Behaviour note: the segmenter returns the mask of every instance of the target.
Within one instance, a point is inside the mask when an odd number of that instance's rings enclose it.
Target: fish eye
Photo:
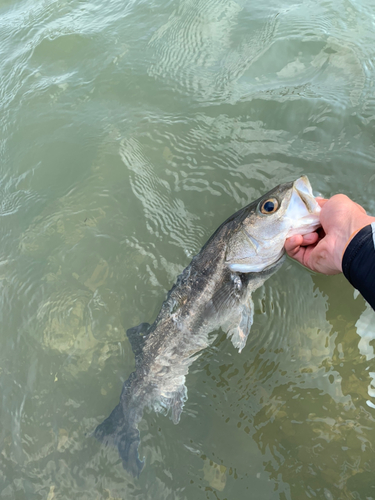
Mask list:
[[[260,212],[263,214],[271,214],[275,212],[276,212],[279,207],[279,202],[274,198],[269,198],[262,203],[260,207]]]

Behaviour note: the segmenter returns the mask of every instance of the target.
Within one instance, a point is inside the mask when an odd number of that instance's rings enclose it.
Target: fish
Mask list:
[[[280,268],[285,258],[284,244],[287,237],[297,234],[307,234],[320,227],[319,216],[320,208],[314,197],[310,183],[306,176],[301,176],[297,180],[279,185],[258,199],[235,213],[219,226],[200,251],[178,277],[153,323],[143,323],[127,330],[127,336],[135,356],[135,369],[123,385],[119,403],[102,423],[95,428],[94,435],[100,441],[117,447],[124,469],[137,478],[144,467],[144,461],[139,458],[140,433],[138,427],[145,408],[168,414],[175,424],[179,422],[182,410],[187,398],[187,390],[185,382],[189,367],[214,340],[220,327],[240,353],[245,346],[253,320],[253,310],[252,293]]]

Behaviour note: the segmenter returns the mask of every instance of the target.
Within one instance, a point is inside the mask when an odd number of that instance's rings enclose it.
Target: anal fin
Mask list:
[[[174,424],[178,424],[184,404],[187,398],[187,389],[185,384],[184,384],[180,391],[179,391],[175,393],[171,403],[171,418]]]
[[[174,424],[178,424],[179,422],[182,411],[184,404],[187,399],[187,389],[185,383],[173,392],[167,393],[162,394],[159,400],[154,406],[155,411],[161,411],[166,414],[170,413],[170,417]]]

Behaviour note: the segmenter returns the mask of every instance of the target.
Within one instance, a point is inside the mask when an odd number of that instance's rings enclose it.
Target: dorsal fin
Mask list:
[[[136,359],[140,357],[142,353],[144,342],[147,337],[147,333],[150,326],[150,323],[142,323],[139,325],[131,328],[127,330],[127,336],[131,345],[132,349]]]

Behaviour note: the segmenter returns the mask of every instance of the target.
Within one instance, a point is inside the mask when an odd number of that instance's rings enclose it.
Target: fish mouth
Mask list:
[[[286,237],[290,237],[297,234],[303,235],[314,231],[321,226],[319,216],[321,209],[313,194],[311,185],[307,177],[303,175],[294,182],[292,188],[292,192],[287,212],[287,216],[293,221]]]
[[[305,205],[307,209],[310,214],[319,213],[320,211],[320,207],[315,199],[313,194],[311,185],[306,175],[304,175],[299,178],[293,183],[293,190],[295,193],[302,201]],[[291,196],[293,197],[294,192]]]

